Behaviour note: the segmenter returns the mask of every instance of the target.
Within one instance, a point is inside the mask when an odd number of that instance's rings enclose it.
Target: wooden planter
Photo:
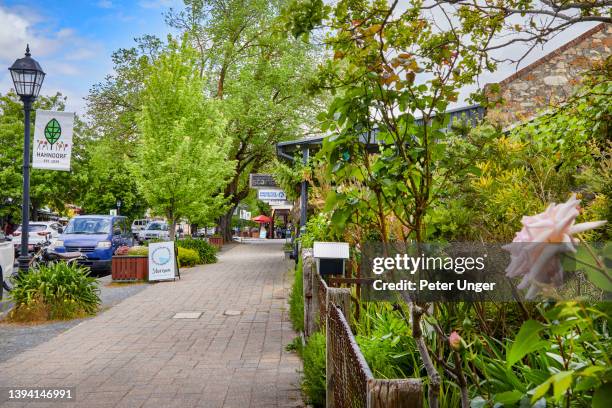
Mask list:
[[[148,256],[112,256],[112,281],[148,281]]]
[[[252,232],[251,235],[252,238],[259,238],[259,231],[255,232]]]
[[[219,249],[222,247],[223,243],[223,238],[221,237],[210,237],[209,239],[209,243]]]

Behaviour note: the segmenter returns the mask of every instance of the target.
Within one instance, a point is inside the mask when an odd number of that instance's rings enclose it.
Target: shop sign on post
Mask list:
[[[258,191],[258,199],[263,201],[280,200],[286,200],[286,195],[284,191],[279,189],[261,189],[259,190]]]
[[[36,115],[32,167],[40,169],[70,171],[70,166],[72,146],[74,118],[75,114],[70,112],[49,111],[43,110],[37,110]]]
[[[178,273],[178,264],[175,251],[175,245],[173,241],[168,241],[149,244],[148,262],[149,266],[149,281],[154,281],[175,279]]]

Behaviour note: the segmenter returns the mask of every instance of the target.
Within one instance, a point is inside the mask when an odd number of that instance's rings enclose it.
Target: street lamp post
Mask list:
[[[120,199],[117,199],[116,203],[117,207],[117,215],[120,215],[120,208],[122,203]]]
[[[23,174],[23,189],[22,222],[21,247],[19,259],[19,267],[22,272],[27,273],[29,266],[28,241],[29,235],[29,189],[30,185],[29,181],[30,169],[30,116],[32,105],[39,94],[45,75],[39,63],[30,56],[29,44],[26,48],[25,57],[15,61],[13,65],[9,68],[17,95],[19,96],[24,105],[25,122],[24,131]]]

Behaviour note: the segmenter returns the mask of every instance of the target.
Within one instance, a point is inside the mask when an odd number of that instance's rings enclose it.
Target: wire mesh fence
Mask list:
[[[328,286],[319,273],[315,273],[314,278],[316,294],[318,301],[319,311],[319,327],[325,327],[326,322],[327,310],[327,298]]]
[[[419,408],[423,405],[422,399],[423,393],[422,384],[419,379],[392,379],[386,380],[374,378],[370,369],[356,341],[348,321],[351,315],[350,289],[330,287],[314,267],[304,274],[305,301],[309,304],[305,306],[305,321],[318,321],[318,326],[313,330],[326,329],[326,407],[331,408]],[[305,260],[312,260],[312,252],[305,252],[304,265],[315,266]]]
[[[328,370],[327,375],[331,377],[328,383],[331,387],[327,396],[333,398],[333,407],[344,408],[367,408],[367,402],[368,380],[373,379],[372,374],[357,344],[349,326],[341,310],[335,304],[329,304],[328,309],[327,321],[328,357]]]

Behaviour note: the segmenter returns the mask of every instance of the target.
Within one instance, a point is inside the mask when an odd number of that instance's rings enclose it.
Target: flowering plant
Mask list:
[[[574,193],[567,202],[560,204],[551,203],[544,212],[531,216],[524,216],[521,222],[523,227],[516,235],[512,243],[503,247],[511,254],[511,261],[506,270],[506,277],[523,277],[517,288],[522,289],[528,288],[526,298],[531,299],[539,292],[542,286],[547,285],[559,287],[563,281],[563,269],[559,256],[563,253],[576,253],[575,245],[579,240],[573,235],[605,225],[606,221],[598,221],[575,224],[576,218],[579,214],[580,202]]]

